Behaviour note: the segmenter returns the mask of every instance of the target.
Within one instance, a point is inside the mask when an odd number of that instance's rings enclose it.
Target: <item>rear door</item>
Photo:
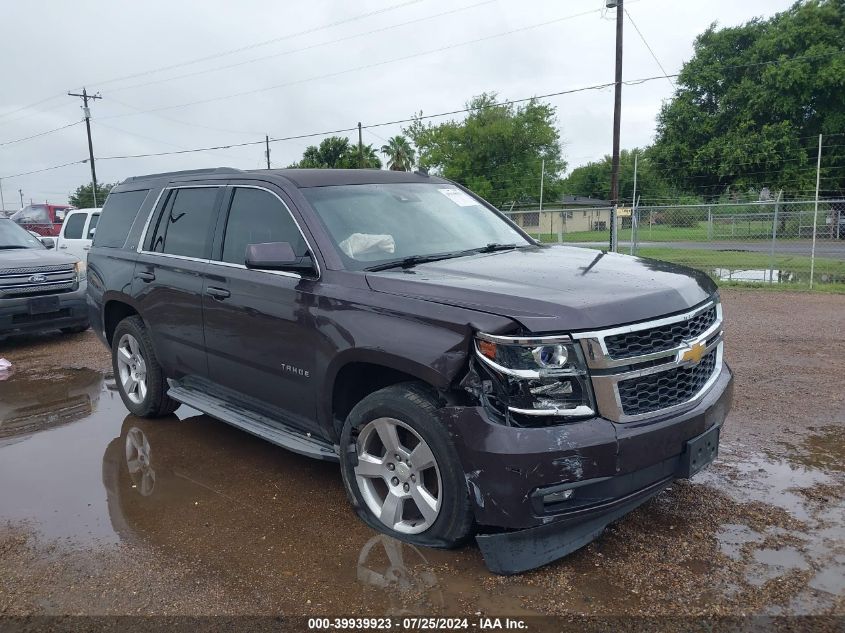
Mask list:
[[[280,190],[267,186],[233,184],[226,195],[212,261],[209,266],[204,297],[205,334],[210,380],[260,402],[288,423],[307,430],[315,430],[315,384],[317,377],[313,375],[317,332],[310,308],[314,304],[318,273],[303,275],[285,272],[250,270],[245,267],[245,251],[248,244],[285,241],[291,243],[297,255],[305,255],[310,249]]]
[[[89,211],[75,211],[68,214],[63,224],[57,240],[57,245],[58,249],[63,250],[83,261],[87,261],[87,252],[90,250],[91,240],[86,238],[87,234],[87,227],[90,216]]]
[[[218,184],[192,184],[165,187],[140,245],[133,284],[133,295],[139,300],[139,312],[148,325],[158,359],[167,374],[178,378],[187,375],[207,377],[207,364],[203,331],[202,296],[204,278],[211,252],[212,240],[220,202],[225,187]]]

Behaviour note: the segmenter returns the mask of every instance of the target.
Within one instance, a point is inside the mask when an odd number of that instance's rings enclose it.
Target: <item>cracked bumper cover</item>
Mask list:
[[[706,433],[713,452],[704,458],[705,464],[712,460],[718,441],[718,431],[727,415],[732,398],[733,376],[726,365],[715,385],[694,408],[678,414],[637,423],[618,424],[600,417],[543,428],[521,428],[504,426],[489,420],[481,407],[443,409],[442,416],[453,437],[462,462],[479,532],[477,540],[490,571],[507,574],[534,568],[571,553],[598,537],[606,526],[655,495],[675,479],[690,476],[690,450]],[[543,500],[548,494],[572,489],[571,498],[554,502]]]

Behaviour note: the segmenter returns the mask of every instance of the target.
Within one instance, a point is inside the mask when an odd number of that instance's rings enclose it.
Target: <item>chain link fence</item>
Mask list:
[[[617,251],[682,264],[704,271],[719,282],[752,285],[777,284],[800,288],[845,290],[845,199],[816,201],[771,201],[742,203],[621,207],[617,210]],[[597,206],[595,201],[584,199],[578,206],[510,209],[504,212],[531,235],[546,243],[564,243],[576,246],[607,249],[610,243],[611,207]]]

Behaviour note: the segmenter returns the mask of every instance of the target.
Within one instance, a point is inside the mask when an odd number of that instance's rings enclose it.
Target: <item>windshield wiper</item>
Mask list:
[[[433,255],[416,255],[407,257],[397,260],[393,260],[365,268],[366,271],[374,272],[378,271],[387,270],[393,268],[410,268],[419,264],[437,261],[461,256],[466,253],[461,252],[457,253],[449,253]]]
[[[505,250],[510,250],[518,248],[518,244],[508,244],[490,243],[486,245],[486,246],[472,250],[479,253],[488,253]]]

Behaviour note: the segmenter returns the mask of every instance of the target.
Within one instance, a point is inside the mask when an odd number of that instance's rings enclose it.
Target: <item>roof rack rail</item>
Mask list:
[[[171,176],[180,176],[203,175],[230,173],[242,173],[243,170],[231,167],[219,167],[215,168],[210,168],[190,170],[177,171],[156,173],[129,177],[121,182],[126,183],[153,178]]]

